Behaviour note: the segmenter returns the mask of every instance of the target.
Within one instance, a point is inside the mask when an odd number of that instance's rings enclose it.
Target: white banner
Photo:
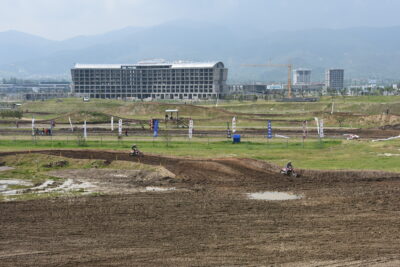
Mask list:
[[[111,131],[114,131],[114,119],[112,115],[111,120]]]
[[[236,117],[233,117],[232,122],[232,132],[233,134],[236,133]]]
[[[122,119],[119,119],[118,126],[118,135],[121,136],[122,136]]]
[[[189,134],[188,132],[189,136],[189,139],[192,139],[193,135],[193,129],[194,125],[193,120],[190,120],[189,123]]]
[[[318,136],[320,136],[320,126],[319,121],[317,117],[315,117],[315,119],[317,127]]]
[[[324,123],[322,118],[320,121],[320,128],[319,126],[320,130],[319,129],[320,132],[320,138],[324,138]]]
[[[71,131],[73,132],[74,131],[71,119],[69,116],[69,120]]]
[[[32,118],[32,135],[35,135],[35,120],[36,119]]]
[[[86,119],[84,122],[84,139],[87,139],[87,130]]]

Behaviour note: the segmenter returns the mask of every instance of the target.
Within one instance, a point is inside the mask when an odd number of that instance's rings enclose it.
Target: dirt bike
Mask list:
[[[281,169],[280,173],[287,176],[294,177],[299,177],[299,175],[293,170],[295,169],[289,168],[285,168]]]
[[[142,152],[136,149],[136,150],[131,151],[129,154],[129,156],[134,157],[143,157],[144,155]]]

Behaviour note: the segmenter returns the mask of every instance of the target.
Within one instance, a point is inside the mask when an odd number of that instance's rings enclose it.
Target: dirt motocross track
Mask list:
[[[301,171],[302,178],[290,178],[279,175],[277,167],[267,163],[248,159],[226,159],[206,160],[162,157],[146,155],[139,161],[152,165],[162,165],[177,176],[174,186],[187,189],[179,191],[59,198],[20,202],[0,202],[0,266],[211,266],[264,266],[269,264],[299,266],[327,265],[332,266],[398,266],[400,262],[400,174],[378,172],[335,172]],[[126,153],[106,151],[48,151],[39,152],[63,157],[113,160],[131,160]],[[291,192],[303,196],[301,200],[281,201],[247,200],[245,193],[263,191]],[[18,153],[8,152],[0,156]]]

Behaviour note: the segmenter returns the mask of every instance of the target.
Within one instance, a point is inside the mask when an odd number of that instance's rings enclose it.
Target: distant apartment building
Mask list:
[[[43,100],[57,98],[65,98],[71,96],[71,88],[70,82],[66,82],[62,81],[61,82],[53,81],[36,81],[32,82],[24,82],[16,84],[8,83],[4,84],[0,84],[0,94],[7,95],[9,99],[30,100]]]
[[[189,63],[141,62],[141,63],[129,65],[94,65],[76,64],[71,70],[73,84],[72,89],[75,94],[82,96],[87,96],[92,98],[127,99],[207,99],[216,98],[222,95],[227,88],[226,83],[228,71],[222,62],[200,63]]]
[[[296,85],[307,85],[311,84],[311,70],[309,69],[296,69],[295,71],[294,69],[293,80],[293,84]]]
[[[344,88],[344,70],[342,69],[330,69],[326,71],[325,76],[325,87],[328,89],[340,90]]]

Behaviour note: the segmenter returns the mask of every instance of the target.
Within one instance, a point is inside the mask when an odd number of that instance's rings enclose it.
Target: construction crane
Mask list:
[[[249,67],[286,67],[288,70],[288,98],[291,98],[292,96],[292,75],[293,65],[291,64],[243,64],[240,66]]]

